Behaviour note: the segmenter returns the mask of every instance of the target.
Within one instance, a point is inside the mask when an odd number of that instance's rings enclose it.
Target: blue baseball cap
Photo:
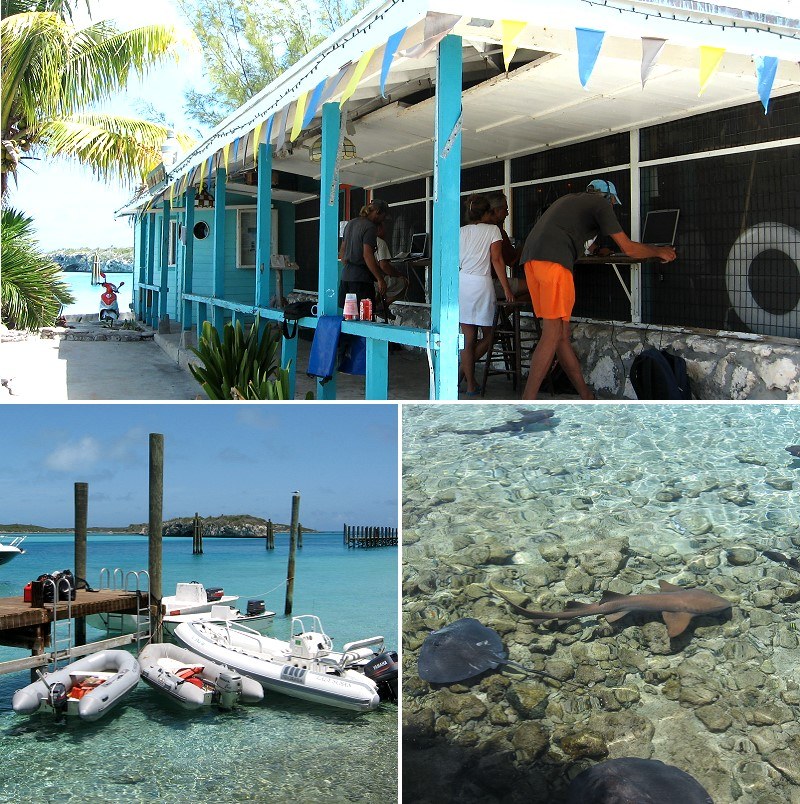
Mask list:
[[[607,198],[613,198],[617,204],[621,204],[615,185],[611,182],[604,179],[595,179],[587,186],[587,190],[596,190],[602,193]]]

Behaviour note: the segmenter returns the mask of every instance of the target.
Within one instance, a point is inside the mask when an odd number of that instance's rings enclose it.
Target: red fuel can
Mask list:
[[[32,585],[29,581],[29,583],[25,585],[23,593],[23,598],[24,602],[32,602]]]
[[[372,301],[369,299],[362,299],[360,303],[360,319],[367,321],[372,321],[373,314],[372,305]]]

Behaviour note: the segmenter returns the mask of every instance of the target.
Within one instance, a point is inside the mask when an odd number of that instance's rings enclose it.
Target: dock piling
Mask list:
[[[343,527],[343,542],[349,548],[363,547],[364,548],[394,546],[398,546],[398,528],[383,526],[363,526],[349,525],[345,523]]]
[[[292,613],[293,603],[293,594],[295,570],[295,556],[298,538],[300,496],[299,492],[294,492],[292,499],[292,510],[291,519],[290,542],[287,576],[287,584],[284,615],[289,615]]]
[[[149,486],[149,559],[148,566],[151,602],[152,641],[159,644],[162,640],[162,613],[161,609],[162,589],[162,548],[163,526],[163,476],[164,434],[150,433]]]
[[[194,516],[193,529],[193,555],[199,555],[203,554],[203,535],[202,522],[197,511]]]
[[[87,532],[88,510],[88,483],[76,482],[74,486],[74,568],[75,578],[86,579],[87,571]],[[86,625],[85,618],[75,618],[75,645],[86,645]]]

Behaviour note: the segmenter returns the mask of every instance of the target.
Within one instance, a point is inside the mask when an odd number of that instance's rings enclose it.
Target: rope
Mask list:
[[[254,598],[265,598],[273,592],[282,587],[286,585],[287,581],[283,580],[278,584],[265,592],[260,592],[256,594],[243,596],[243,597]]]

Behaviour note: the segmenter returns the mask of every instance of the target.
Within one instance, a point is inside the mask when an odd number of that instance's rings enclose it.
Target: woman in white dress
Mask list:
[[[491,218],[491,208],[489,200],[484,195],[472,195],[467,202],[467,224],[460,228],[459,318],[465,344],[461,356],[461,370],[466,380],[466,397],[476,397],[480,394],[475,379],[475,365],[486,353],[489,347],[496,305],[496,296],[492,272],[492,268],[502,287],[506,300],[510,302],[514,299],[506,274],[506,268],[502,255],[502,236],[499,228],[496,224],[488,222]],[[478,339],[478,329],[482,330],[482,337]]]

